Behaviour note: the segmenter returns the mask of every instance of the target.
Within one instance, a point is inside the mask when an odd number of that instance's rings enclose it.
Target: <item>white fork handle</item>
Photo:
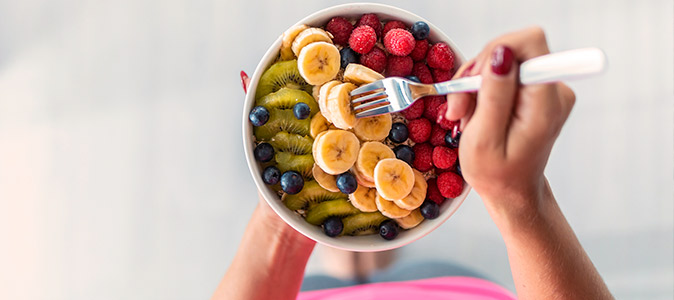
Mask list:
[[[603,51],[597,48],[582,48],[543,55],[526,61],[520,65],[520,83],[526,85],[553,82],[572,79],[576,79],[601,73],[606,69],[607,63],[606,57]],[[477,91],[481,84],[482,79],[480,75],[476,76],[462,78],[446,82],[440,83],[434,85],[438,94],[447,94],[451,93]]]

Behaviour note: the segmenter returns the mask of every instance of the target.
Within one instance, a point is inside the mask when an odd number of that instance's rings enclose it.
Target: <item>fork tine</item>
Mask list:
[[[382,97],[386,98],[387,97],[387,93],[386,95],[385,91],[380,91],[382,92],[379,92],[367,95],[359,98],[353,97],[351,99],[352,104],[355,104],[367,101],[373,100],[377,100],[377,99]]]
[[[381,80],[362,86],[353,90],[350,94],[352,97],[357,96],[360,94],[373,91],[379,89],[384,88],[383,84],[382,84]]]
[[[359,105],[353,108],[354,111],[366,109],[375,106],[379,106],[382,104],[388,104],[390,103],[388,99],[389,98],[385,98],[381,99],[365,103]]]
[[[374,116],[392,112],[393,108],[389,105],[384,105],[386,106],[382,106],[372,109],[363,111],[356,114],[356,117],[359,118]]]

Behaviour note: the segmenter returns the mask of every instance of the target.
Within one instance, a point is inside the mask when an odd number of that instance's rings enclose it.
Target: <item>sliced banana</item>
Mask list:
[[[415,209],[408,215],[404,217],[400,218],[394,219],[402,229],[410,229],[415,227],[421,223],[424,219],[420,212],[420,209]]]
[[[322,85],[319,91],[319,101],[318,99],[319,108],[324,117],[332,124],[332,119],[329,113],[327,103],[328,96],[331,89],[338,85],[342,83],[342,82],[338,80],[334,80],[326,83]]]
[[[414,173],[410,165],[403,161],[395,158],[388,158],[379,161],[374,170],[374,181],[379,194],[385,199],[391,201],[404,198],[410,193],[414,185],[415,177]]]
[[[304,78],[307,83],[314,85],[321,85],[335,78],[340,69],[340,53],[335,45],[325,42],[315,42],[306,46],[301,50],[297,60],[299,73]]]
[[[365,84],[373,82],[379,80],[384,79],[383,75],[369,68],[359,64],[352,63],[348,64],[344,71],[344,80],[351,82],[357,85]]]
[[[315,162],[320,166],[322,170],[331,175],[337,175],[348,171],[354,164],[357,158],[360,147],[359,139],[351,132],[343,130],[329,130],[320,134],[317,138],[316,142],[313,146],[314,150],[313,154]]]
[[[317,42],[326,42],[332,44],[332,40],[329,33],[319,28],[309,27],[311,28],[306,28],[297,34],[292,43],[291,47],[292,51],[296,56],[300,56],[300,51],[306,46],[312,43]]]
[[[412,211],[401,208],[397,206],[394,202],[384,199],[381,194],[377,194],[375,201],[375,203],[378,209],[384,216],[395,219],[405,217],[409,215]]]
[[[361,145],[357,160],[356,161],[355,167],[366,181],[374,182],[374,171],[376,166],[380,160],[390,158],[395,158],[395,154],[391,148],[380,142],[366,142]]]
[[[300,32],[310,27],[304,24],[299,24],[301,25],[296,25],[291,27],[283,33],[282,38],[282,43],[280,52],[281,56],[281,60],[291,60],[296,57],[293,52],[292,47],[293,42]]]
[[[364,178],[363,176],[354,166],[351,170],[353,174],[354,174],[359,185],[360,186],[364,186],[370,188],[375,188],[375,184],[374,181],[371,181]]]
[[[351,99],[350,92],[356,88],[355,84],[347,83],[343,83],[335,86],[330,90],[327,99],[327,109],[330,120],[337,128],[344,129],[350,129],[356,124],[356,118],[351,106]]]
[[[424,201],[426,196],[428,186],[426,181],[422,173],[415,169],[413,169],[414,174],[415,178],[414,181],[414,185],[410,193],[405,197],[401,199],[392,200],[396,205],[402,208],[409,210],[413,210],[419,208]]]
[[[314,141],[312,145],[312,153],[316,153],[317,151],[317,147],[318,143],[317,142],[321,136],[328,132],[327,131],[323,131],[323,132],[318,133],[314,139]]]
[[[374,212],[378,210],[375,201],[377,193],[376,188],[369,188],[359,184],[355,192],[349,195],[349,199],[352,205],[357,208],[363,212]]]
[[[326,173],[315,163],[312,169],[312,173],[313,177],[318,184],[323,188],[329,191],[334,192],[340,192],[336,184],[336,176],[332,175]]]
[[[310,125],[310,133],[311,137],[315,139],[318,134],[327,130],[331,127],[332,124],[324,117],[320,111],[314,115],[311,120]]]
[[[361,140],[368,141],[381,141],[385,139],[388,135],[391,129],[392,125],[392,118],[390,114],[381,115],[370,117],[357,119],[356,123],[354,127],[354,132]]]

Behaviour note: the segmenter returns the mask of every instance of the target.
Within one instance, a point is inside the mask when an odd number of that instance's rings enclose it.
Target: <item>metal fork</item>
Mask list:
[[[479,75],[433,84],[422,84],[398,77],[387,78],[359,87],[351,92],[352,108],[358,118],[373,116],[400,111],[406,108],[416,100],[425,96],[436,95],[443,95],[461,92],[471,92],[479,90],[483,78]],[[583,77],[600,73],[606,68],[606,58],[604,52],[597,48],[584,48],[548,54],[525,61],[520,65],[519,74],[521,84],[526,85],[552,82]]]

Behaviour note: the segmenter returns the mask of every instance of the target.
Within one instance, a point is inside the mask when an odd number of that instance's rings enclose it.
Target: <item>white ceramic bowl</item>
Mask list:
[[[267,202],[273,209],[285,222],[304,235],[322,244],[345,250],[353,251],[368,252],[388,250],[406,245],[426,235],[438,227],[453,215],[469,193],[470,187],[466,184],[462,193],[459,197],[446,201],[441,205],[439,217],[432,220],[425,220],[415,228],[401,231],[396,239],[389,241],[385,240],[378,235],[358,236],[345,236],[333,238],[326,236],[320,227],[309,224],[300,216],[284,206],[277,194],[262,181],[262,170],[258,162],[254,159],[253,152],[254,147],[252,126],[248,120],[248,116],[255,103],[255,93],[260,76],[274,61],[278,55],[282,38],[278,37],[264,55],[251,78],[244,104],[242,120],[244,150],[248,166],[256,185]],[[369,3],[354,3],[330,7],[316,12],[296,23],[319,27],[324,26],[332,17],[341,16],[350,19],[355,19],[366,13],[375,13],[383,20],[399,20],[407,24],[412,24],[418,21],[425,21],[430,27],[429,40],[433,42],[442,41],[448,43],[456,55],[456,66],[460,65],[464,59],[459,49],[445,33],[428,21],[408,11],[388,5]]]

